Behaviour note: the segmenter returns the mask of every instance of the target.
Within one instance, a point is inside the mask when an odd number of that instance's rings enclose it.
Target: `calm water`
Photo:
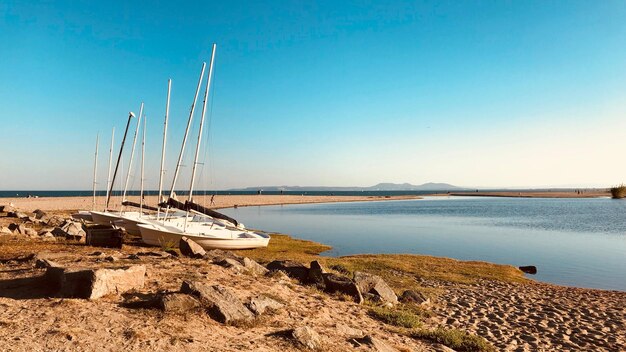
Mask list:
[[[452,197],[448,198],[431,198],[420,200],[250,207],[222,210],[227,214],[245,223],[248,227],[283,233],[328,244],[334,247],[327,255],[343,255],[363,253],[411,253],[450,257],[465,260],[476,260],[515,265],[536,265],[539,272],[531,278],[563,285],[621,290],[626,292],[626,201],[599,198],[593,199],[549,199]]]

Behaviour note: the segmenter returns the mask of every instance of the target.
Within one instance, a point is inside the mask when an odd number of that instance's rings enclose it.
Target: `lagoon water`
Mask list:
[[[247,227],[282,233],[331,245],[334,249],[324,254],[332,256],[366,253],[409,253],[449,257],[464,260],[478,260],[517,266],[534,265],[538,267],[538,274],[531,277],[537,280],[563,285],[626,291],[626,201],[603,198],[572,199],[463,197],[428,197],[421,200],[293,205],[223,209],[223,212],[245,223]]]

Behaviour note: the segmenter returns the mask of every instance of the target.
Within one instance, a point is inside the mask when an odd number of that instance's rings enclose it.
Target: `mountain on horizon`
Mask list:
[[[464,190],[468,189],[445,183],[436,183],[430,182],[419,185],[413,185],[409,183],[395,184],[397,183],[381,183],[367,187],[353,187],[311,186],[275,186],[253,187],[230,189],[232,191],[254,191],[258,190],[271,191],[454,191]]]

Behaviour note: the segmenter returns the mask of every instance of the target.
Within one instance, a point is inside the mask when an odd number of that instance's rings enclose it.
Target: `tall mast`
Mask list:
[[[171,199],[174,195],[176,182],[177,180],[181,164],[186,143],[189,131],[191,124],[196,102],[198,97],[199,91],[201,87],[202,80],[205,69],[207,63],[203,62],[201,73],[199,79],[196,90],[193,103],[192,103],[183,141],[181,148],[173,179],[169,197]]]
[[[165,157],[166,145],[167,129],[169,112],[170,96],[171,88],[171,79],[169,79],[168,82],[167,98],[166,102],[164,127],[163,138],[162,153],[160,169],[159,184],[158,197],[157,204],[159,204],[163,201],[162,196],[162,190],[164,174],[165,173],[164,168]],[[161,216],[160,215],[160,208],[161,207],[157,206],[157,217]]]
[[[195,153],[194,162],[192,167],[192,171],[188,201],[192,202],[194,184],[201,142],[202,137],[204,120],[205,120],[206,107],[208,103],[208,98],[213,70],[214,63],[214,59],[216,48],[216,44],[213,44],[212,49],[212,53],[210,63],[209,72],[207,78],[207,84],[205,90],[201,119],[199,127],[198,140]]]
[[[141,169],[140,194],[140,215],[141,217],[143,213],[144,191],[144,177],[145,155],[145,146],[146,132],[147,118],[145,115],[144,117],[143,133],[142,142],[142,155],[141,162],[142,160]]]
[[[127,135],[127,134],[131,119],[135,116],[133,112],[130,112],[129,115],[125,131],[122,142],[120,148],[120,150],[116,164],[115,170],[113,176],[109,190],[106,203],[106,207],[108,210],[108,207],[114,183],[115,180],[122,155],[123,149]]]
[[[98,132],[96,140],[96,144],[94,160],[94,164],[93,183],[93,199],[92,210],[95,210],[96,206],[96,187],[97,181],[96,183],[97,177],[97,166],[98,150],[99,138],[99,134]]]
[[[112,156],[114,141],[115,127],[113,127],[112,132],[109,157],[107,180],[106,189],[106,197],[108,200],[109,192],[109,187],[111,180],[111,172],[112,160]]]
[[[130,158],[126,178],[125,184],[123,192],[122,202],[126,201],[126,197],[128,185],[132,168],[132,164],[136,145],[137,136],[140,125],[141,118],[142,118],[144,103],[142,102],[140,106],[140,109],[138,118],[136,128],[134,135]],[[120,212],[123,207],[122,205],[120,208]]]

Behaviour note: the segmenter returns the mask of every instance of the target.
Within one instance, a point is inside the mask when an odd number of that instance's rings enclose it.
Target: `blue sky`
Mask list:
[[[204,168],[199,186],[218,189],[263,185],[365,186],[381,182],[446,182],[466,186],[605,186],[626,181],[626,163],[620,161],[626,148],[626,3],[616,1],[386,2],[166,2],[149,5],[139,2],[54,2],[39,4],[8,0],[0,4],[0,78],[2,153],[0,159],[0,189],[90,189],[95,137],[100,132],[99,182],[104,187],[111,127],[115,126],[117,150],[128,111],[137,111],[142,100],[148,117],[146,173],[147,188],[156,188],[167,80],[173,78],[167,170],[171,178],[202,61],[209,61],[211,43],[217,43],[208,150],[203,149]],[[194,143],[190,143],[179,189],[186,186]]]

